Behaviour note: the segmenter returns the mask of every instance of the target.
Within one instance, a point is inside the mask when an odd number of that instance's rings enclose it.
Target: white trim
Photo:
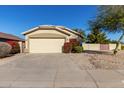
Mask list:
[[[75,31],[65,27],[64,28],[74,33],[79,34],[79,33]]]
[[[40,27],[35,27],[22,33],[23,35],[30,32],[39,28]]]

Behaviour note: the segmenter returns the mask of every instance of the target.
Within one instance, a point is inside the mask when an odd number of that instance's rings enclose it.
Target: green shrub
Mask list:
[[[83,47],[81,46],[74,46],[72,50],[73,53],[82,53],[83,51]]]
[[[10,44],[9,46],[9,44],[4,42],[0,42],[0,58],[8,56],[11,51],[12,48]]]
[[[121,50],[124,50],[124,46],[121,46]]]

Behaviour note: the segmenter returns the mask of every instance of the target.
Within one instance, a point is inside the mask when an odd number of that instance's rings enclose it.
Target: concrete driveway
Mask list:
[[[2,61],[0,64],[0,87],[23,87],[21,88],[28,87],[26,88],[33,87],[41,88],[44,87],[52,87],[50,88],[58,87],[62,87],[60,88],[67,87],[124,87],[124,71],[122,70],[82,70],[78,64],[76,64],[76,62],[81,61],[85,63],[89,62],[88,61],[87,57],[82,54],[31,54],[25,55],[25,54],[19,57],[14,57],[5,61],[4,65]],[[82,58],[82,59],[80,58],[81,56]],[[78,58],[77,59],[77,60],[74,59]]]

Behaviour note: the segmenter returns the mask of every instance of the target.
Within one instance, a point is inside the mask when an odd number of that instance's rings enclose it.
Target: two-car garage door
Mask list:
[[[36,38],[32,39],[29,39],[29,49],[30,53],[62,53],[62,46],[64,45],[65,39],[50,39],[52,38],[48,39]]]

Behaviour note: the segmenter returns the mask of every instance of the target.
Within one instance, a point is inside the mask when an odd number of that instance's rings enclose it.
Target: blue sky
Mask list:
[[[97,6],[88,6],[84,5],[80,6],[46,6],[40,5],[42,6],[0,6],[0,32],[3,32],[12,34],[22,37],[20,38],[24,38],[22,34],[21,36],[21,33],[29,29],[39,25],[62,25],[71,28],[81,28],[87,33],[89,33],[88,21],[95,17],[97,12]],[[115,39],[117,39],[120,34],[116,34],[118,33],[114,34],[107,34],[108,36],[108,38]]]

